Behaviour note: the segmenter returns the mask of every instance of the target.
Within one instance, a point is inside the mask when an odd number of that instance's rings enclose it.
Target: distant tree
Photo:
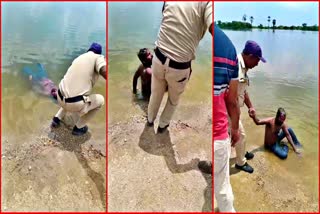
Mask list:
[[[247,16],[245,13],[242,18],[243,21],[246,22]]]
[[[307,26],[307,23],[303,23],[302,26],[304,28],[308,27]]]
[[[269,27],[269,26],[271,18],[272,17],[268,16],[268,21],[267,19],[268,23],[268,29]]]
[[[250,16],[250,20],[251,24],[252,25],[254,18],[253,16]]]
[[[276,21],[276,19],[273,19],[272,23],[273,25],[273,29],[275,29]]]
[[[259,29],[262,29],[263,27],[262,23],[261,25],[260,23],[258,26]]]
[[[217,24],[218,22],[218,25],[221,25],[222,21],[221,23],[221,20],[218,20]]]

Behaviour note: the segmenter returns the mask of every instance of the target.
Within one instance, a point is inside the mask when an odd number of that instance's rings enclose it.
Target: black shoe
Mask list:
[[[88,126],[85,126],[81,128],[77,128],[75,125],[72,132],[73,135],[80,136],[85,134],[85,132],[86,134],[88,130]]]
[[[51,127],[56,128],[60,126],[60,119],[58,117],[54,117],[52,120]]]
[[[206,161],[200,161],[198,164],[198,168],[199,168],[201,172],[208,174],[211,174],[212,176],[212,162]]]
[[[153,122],[149,122],[147,119],[147,126],[149,127],[153,127],[154,123]]]
[[[247,163],[246,163],[242,166],[240,166],[236,164],[235,167],[236,168],[240,170],[242,170],[249,173],[253,173],[254,169]]]
[[[254,154],[249,152],[246,152],[245,157],[247,160],[250,160],[254,158]]]
[[[166,125],[166,126],[162,128],[159,126],[158,129],[158,133],[162,133],[166,131],[169,126],[170,125]]]

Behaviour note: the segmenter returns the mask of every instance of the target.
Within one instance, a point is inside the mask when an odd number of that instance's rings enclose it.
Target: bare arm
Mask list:
[[[248,92],[246,90],[244,97],[244,102],[248,108],[248,109],[253,108],[253,106],[250,99]]]
[[[269,118],[259,119],[255,116],[257,115],[252,115],[254,116],[250,116],[254,121],[256,125],[266,125],[270,124],[270,123],[273,118]]]
[[[226,97],[225,98],[226,108],[227,106],[228,115],[230,116],[231,122],[231,144],[233,147],[235,143],[239,141],[239,136],[240,138],[239,131],[239,124],[240,112],[240,108],[238,104],[238,83],[239,83],[238,79],[234,80],[231,80],[229,85],[229,89]]]
[[[103,76],[104,79],[106,79],[106,66],[104,66],[100,68],[99,74],[102,76]]]
[[[137,83],[138,79],[141,75],[141,73],[143,69],[143,65],[141,64],[136,71],[133,78],[133,93],[136,94],[137,92]]]
[[[226,105],[228,113],[231,119],[232,125],[232,129],[238,129],[239,125],[240,109],[239,105],[238,104],[238,80],[231,80],[230,83],[229,88],[226,99]]]
[[[293,149],[294,152],[297,153],[297,150],[294,144],[290,134],[288,130],[288,128],[286,124],[283,124],[282,129],[283,131],[286,135],[286,137],[288,141],[291,145]]]

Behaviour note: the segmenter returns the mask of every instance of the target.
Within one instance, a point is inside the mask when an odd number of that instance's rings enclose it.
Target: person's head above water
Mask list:
[[[138,53],[137,52],[138,57],[143,65],[145,66],[143,67],[151,67],[152,63],[152,60],[153,56],[149,49],[145,48],[141,48],[143,49],[140,49]]]
[[[284,109],[280,107],[281,108],[278,108],[275,120],[275,123],[278,125],[282,125],[284,122],[286,118],[286,113]]]
[[[258,64],[260,60],[265,63],[266,61],[262,56],[262,52],[261,48],[256,42],[249,40],[248,40],[245,45],[244,50],[243,48],[242,54],[246,68],[251,69],[258,65]]]
[[[88,50],[89,51],[91,51],[97,54],[102,54],[102,48],[100,44],[94,42],[94,44],[93,42]]]

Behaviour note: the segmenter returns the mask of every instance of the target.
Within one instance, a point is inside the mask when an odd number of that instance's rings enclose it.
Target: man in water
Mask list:
[[[49,79],[46,71],[43,65],[39,63],[37,63],[37,69],[38,70],[34,71],[29,67],[25,67],[23,68],[23,72],[31,82],[33,90],[39,94],[46,96],[52,97],[53,99],[57,100],[57,88],[53,81]]]
[[[259,61],[266,62],[266,61],[262,56],[262,51],[259,45],[256,42],[248,40],[246,43],[242,53],[237,55],[239,63],[239,77],[238,96],[238,100],[240,107],[243,107],[245,103],[250,113],[256,112],[250,99],[248,91],[249,83],[249,78],[247,74],[250,68],[251,70],[258,65]],[[236,161],[235,168],[239,169],[249,173],[253,173],[254,169],[246,161],[254,158],[254,153],[246,152],[245,139],[245,131],[242,123],[240,118],[239,123],[240,137],[239,141],[235,144],[236,156]]]
[[[264,144],[265,148],[273,152],[277,156],[281,159],[286,159],[288,155],[289,147],[285,144],[281,144],[281,141],[285,136],[296,154],[301,155],[301,151],[298,151],[297,147],[302,147],[296,136],[292,128],[288,128],[285,122],[286,118],[286,113],[283,108],[279,108],[276,114],[276,117],[262,119],[258,119],[255,114],[255,112],[249,112],[250,117],[253,119],[256,125],[265,125],[265,135]]]
[[[64,77],[59,84],[58,95],[57,97],[58,103],[61,107],[53,119],[51,126],[57,128],[60,124],[60,120],[65,116],[66,112],[78,113],[80,117],[73,129],[72,134],[79,136],[84,134],[88,131],[88,127],[86,124],[97,112],[104,104],[104,97],[99,94],[91,94],[92,89],[100,75],[106,80],[106,62],[104,57],[102,54],[101,56],[102,50],[101,44],[93,43],[87,52],[77,57],[72,63]]]
[[[147,48],[142,48],[144,49],[140,49],[137,55],[141,62],[141,65],[140,65],[135,73],[133,80],[133,93],[137,95],[137,83],[139,76],[141,79],[141,90],[143,98],[149,100],[149,98],[151,94],[151,82],[152,72],[151,68],[153,55],[152,54]]]
[[[207,31],[212,32],[212,2],[165,2],[162,10],[163,16],[156,44],[155,53],[155,57],[153,57],[152,66],[151,96],[148,108],[148,126],[152,126],[157,116],[166,89],[168,86],[168,100],[159,120],[158,133],[162,133],[166,131],[179,101],[180,96],[183,92],[190,77],[191,71],[191,62],[195,57],[195,52],[201,40]]]

